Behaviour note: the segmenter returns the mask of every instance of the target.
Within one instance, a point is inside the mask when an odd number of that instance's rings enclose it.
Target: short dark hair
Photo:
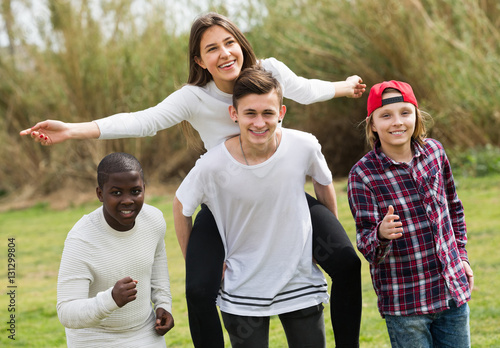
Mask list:
[[[269,93],[275,90],[278,96],[280,105],[283,105],[283,94],[281,85],[277,79],[273,77],[272,73],[267,71],[261,65],[254,65],[254,66],[244,69],[236,80],[233,90],[233,105],[236,109],[238,100],[250,94],[256,94],[261,95]]]
[[[112,174],[133,171],[139,172],[144,183],[144,176],[142,167],[140,163],[134,156],[127,153],[120,152],[116,152],[108,155],[103,158],[99,164],[97,168],[97,180],[99,188],[103,189],[104,184],[109,180],[109,175]]]

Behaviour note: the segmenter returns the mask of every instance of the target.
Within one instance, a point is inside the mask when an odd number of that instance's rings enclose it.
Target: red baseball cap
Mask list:
[[[418,108],[418,106],[416,98],[411,87],[408,83],[393,80],[382,82],[371,87],[368,98],[367,103],[367,118],[377,109],[385,105],[393,103],[402,102],[408,102],[414,105]],[[397,90],[403,95],[397,97],[391,98],[387,98],[382,101],[382,95],[385,89],[392,88]]]

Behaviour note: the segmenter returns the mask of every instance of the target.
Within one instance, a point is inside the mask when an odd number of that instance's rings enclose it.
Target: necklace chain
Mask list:
[[[241,139],[241,133],[239,136],[239,143],[242,154],[244,159],[247,166],[249,166],[247,159],[243,150]],[[278,138],[276,132],[275,135],[275,149],[273,153],[277,151],[278,145]]]
[[[242,146],[241,137],[241,133],[239,136],[239,143],[242,154],[244,159],[247,166],[249,166],[249,164],[247,160],[244,152]]]

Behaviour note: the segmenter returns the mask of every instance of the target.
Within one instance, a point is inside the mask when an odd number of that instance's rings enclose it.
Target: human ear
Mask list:
[[[103,198],[102,191],[99,187],[96,187],[96,193],[97,197],[101,203],[102,201],[103,203]]]
[[[206,65],[203,62],[203,60],[196,56],[195,55],[194,59],[197,65],[198,64],[201,68],[206,69]]]
[[[278,120],[278,122],[280,122],[284,119],[286,112],[286,106],[284,105],[282,105],[280,109]]]
[[[377,130],[374,124],[373,119],[373,113],[372,115],[368,121],[370,124],[370,125],[372,132],[375,132],[376,134]]]
[[[238,116],[237,113],[237,109],[232,105],[228,106],[229,114],[232,120],[236,123],[237,123]]]

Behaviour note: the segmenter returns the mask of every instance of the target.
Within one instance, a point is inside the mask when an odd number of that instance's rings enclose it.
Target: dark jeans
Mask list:
[[[320,304],[315,306],[279,315],[279,318],[285,331],[289,348],[325,348],[326,346],[323,312],[323,305]],[[228,331],[230,337],[232,348],[265,348],[269,347],[269,327],[270,317],[258,317],[233,315],[228,313],[222,312],[222,316],[226,330]]]
[[[315,199],[306,194],[311,214],[313,229],[313,254],[318,263],[332,280],[330,312],[335,339],[336,347],[358,347],[361,318],[361,277],[360,273],[361,263],[343,227],[332,213]],[[224,348],[223,335],[216,305],[216,300],[222,276],[222,268],[225,252],[213,215],[206,206],[202,204],[202,208],[196,217],[188,245],[186,257],[186,294],[191,334],[195,348],[207,347]]]

